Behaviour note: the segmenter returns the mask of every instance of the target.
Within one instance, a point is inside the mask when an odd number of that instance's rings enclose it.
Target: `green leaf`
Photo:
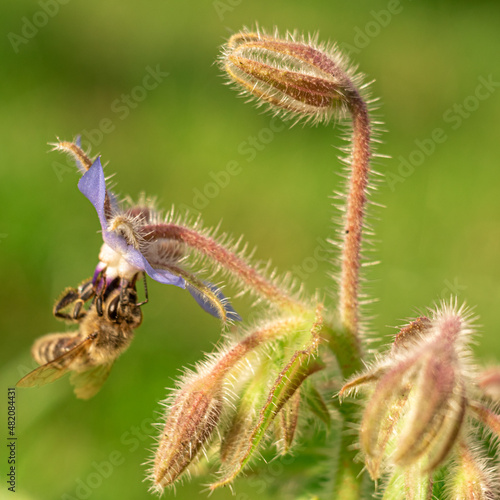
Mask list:
[[[230,483],[241,471],[251,458],[265,437],[266,432],[276,416],[308,376],[323,368],[323,364],[318,361],[316,351],[319,340],[315,337],[312,342],[303,350],[296,351],[283,370],[279,373],[264,405],[261,409],[257,422],[249,436],[245,447],[232,463],[228,463],[220,480],[210,486],[212,490]]]
[[[331,425],[331,416],[327,406],[322,396],[313,384],[309,380],[309,383],[305,383],[302,390],[303,398],[307,405],[310,411],[317,417],[330,429]]]
[[[294,439],[298,422],[300,404],[301,400],[301,391],[299,387],[290,399],[285,403],[278,416],[278,418],[274,420],[275,424],[275,432],[277,439],[277,445],[281,455],[287,454],[291,449]]]

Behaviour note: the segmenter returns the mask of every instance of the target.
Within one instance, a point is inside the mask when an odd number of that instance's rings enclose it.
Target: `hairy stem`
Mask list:
[[[349,182],[344,230],[344,239],[342,251],[342,264],[340,284],[340,300],[339,307],[341,322],[348,331],[356,335],[359,328],[359,298],[362,232],[367,198],[367,191],[370,157],[370,121],[366,105],[357,91],[353,89],[350,105],[353,126],[352,145],[352,155],[351,174]]]
[[[208,257],[214,261],[248,286],[257,294],[283,309],[302,313],[309,310],[306,305],[290,295],[287,291],[282,289],[267,279],[243,259],[213,239],[194,230],[177,224],[159,224],[155,225],[147,225],[143,227],[145,241],[152,241],[163,238],[178,241]]]

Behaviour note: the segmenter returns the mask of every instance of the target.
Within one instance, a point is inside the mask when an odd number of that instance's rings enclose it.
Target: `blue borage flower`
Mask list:
[[[241,317],[236,312],[222,293],[215,285],[203,281],[182,268],[179,264],[183,252],[179,254],[178,243],[167,239],[145,240],[144,226],[151,226],[157,214],[151,208],[138,206],[125,211],[119,207],[115,197],[106,187],[106,180],[99,156],[93,162],[82,152],[79,138],[73,143],[56,143],[55,148],[69,153],[74,157],[77,167],[83,174],[78,184],[79,191],[92,203],[96,211],[101,225],[104,244],[100,249],[99,262],[94,273],[93,282],[96,288],[106,287],[110,282],[118,278],[127,282],[135,281],[141,273],[145,273],[152,279],[161,283],[186,288],[201,307],[210,314],[224,320],[228,319],[240,321]]]
[[[102,229],[103,242],[110,248],[101,250],[101,254],[105,254],[108,258],[106,275],[109,280],[118,276],[127,279],[142,271],[156,281],[166,284],[170,284],[185,288],[187,284],[182,277],[177,276],[166,270],[153,268],[138,248],[134,248],[134,245],[127,242],[126,237],[118,232],[126,230],[118,224],[108,225],[105,206],[108,195],[105,184],[105,179],[102,165],[99,156],[81,178],[78,185],[80,191],[92,204],[96,210]],[[99,272],[103,272],[102,266],[98,266]],[[113,267],[117,269],[114,277],[114,271]],[[125,220],[121,223],[125,225]]]

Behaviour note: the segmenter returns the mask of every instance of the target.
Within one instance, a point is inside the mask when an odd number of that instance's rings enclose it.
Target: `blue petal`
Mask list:
[[[106,231],[107,225],[104,208],[106,193],[105,179],[103,170],[99,156],[89,169],[82,177],[78,183],[78,187],[81,192],[93,205],[97,212],[103,231]]]
[[[126,252],[122,252],[128,263],[144,271],[154,280],[161,283],[166,284],[174,285],[182,288],[186,288],[186,281],[181,277],[173,274],[166,270],[154,269],[140,251],[127,244]],[[118,236],[113,234],[112,234],[112,236]],[[106,237],[105,239],[107,244]]]
[[[185,288],[185,280],[181,277],[175,275],[165,270],[161,270],[153,269],[141,252],[132,246],[127,244],[124,238],[114,233],[107,230],[107,223],[104,206],[106,197],[106,189],[104,173],[99,156],[89,169],[82,177],[78,183],[78,187],[81,192],[92,204],[97,212],[102,229],[103,241],[114,250],[122,254],[127,262],[141,270],[146,272],[152,279],[161,283],[174,285]]]
[[[202,309],[210,314],[215,317],[220,319],[219,313],[218,309],[213,306],[204,296],[199,290],[188,284],[187,283],[187,288],[189,292]],[[224,304],[224,308],[229,319],[237,321],[242,321],[242,319],[229,302],[221,291],[214,285],[210,283],[205,283],[214,293],[220,301]]]

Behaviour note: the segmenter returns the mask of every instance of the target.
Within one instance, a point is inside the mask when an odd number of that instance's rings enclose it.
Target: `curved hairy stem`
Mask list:
[[[334,50],[328,50],[322,46],[315,46],[315,41],[298,42],[295,33],[284,38],[272,37],[260,32],[244,32],[233,35],[226,45],[222,59],[224,70],[241,91],[256,99],[258,104],[268,103],[275,113],[300,120],[327,121],[349,113],[352,117],[352,147],[350,159],[350,177],[347,196],[347,203],[343,225],[340,288],[339,313],[342,325],[352,335],[357,337],[359,332],[359,299],[362,233],[364,221],[371,153],[370,148],[370,121],[367,106],[357,87],[357,78],[348,67],[343,57]]]
[[[267,278],[253,267],[243,258],[224,246],[213,238],[202,233],[182,225],[171,223],[146,225],[142,228],[145,241],[154,241],[160,239],[167,239],[177,241],[207,257],[224,269],[237,279],[241,281],[255,293],[282,309],[294,312],[303,313],[309,310],[305,304],[292,295],[285,289],[279,286]]]
[[[358,331],[359,319],[359,299],[362,233],[367,197],[367,190],[370,160],[370,122],[366,104],[355,89],[352,89],[352,96],[349,105],[352,115],[353,130],[352,141],[352,153],[351,174],[349,182],[344,230],[344,238],[341,261],[340,296],[339,309],[343,326],[355,335]]]

